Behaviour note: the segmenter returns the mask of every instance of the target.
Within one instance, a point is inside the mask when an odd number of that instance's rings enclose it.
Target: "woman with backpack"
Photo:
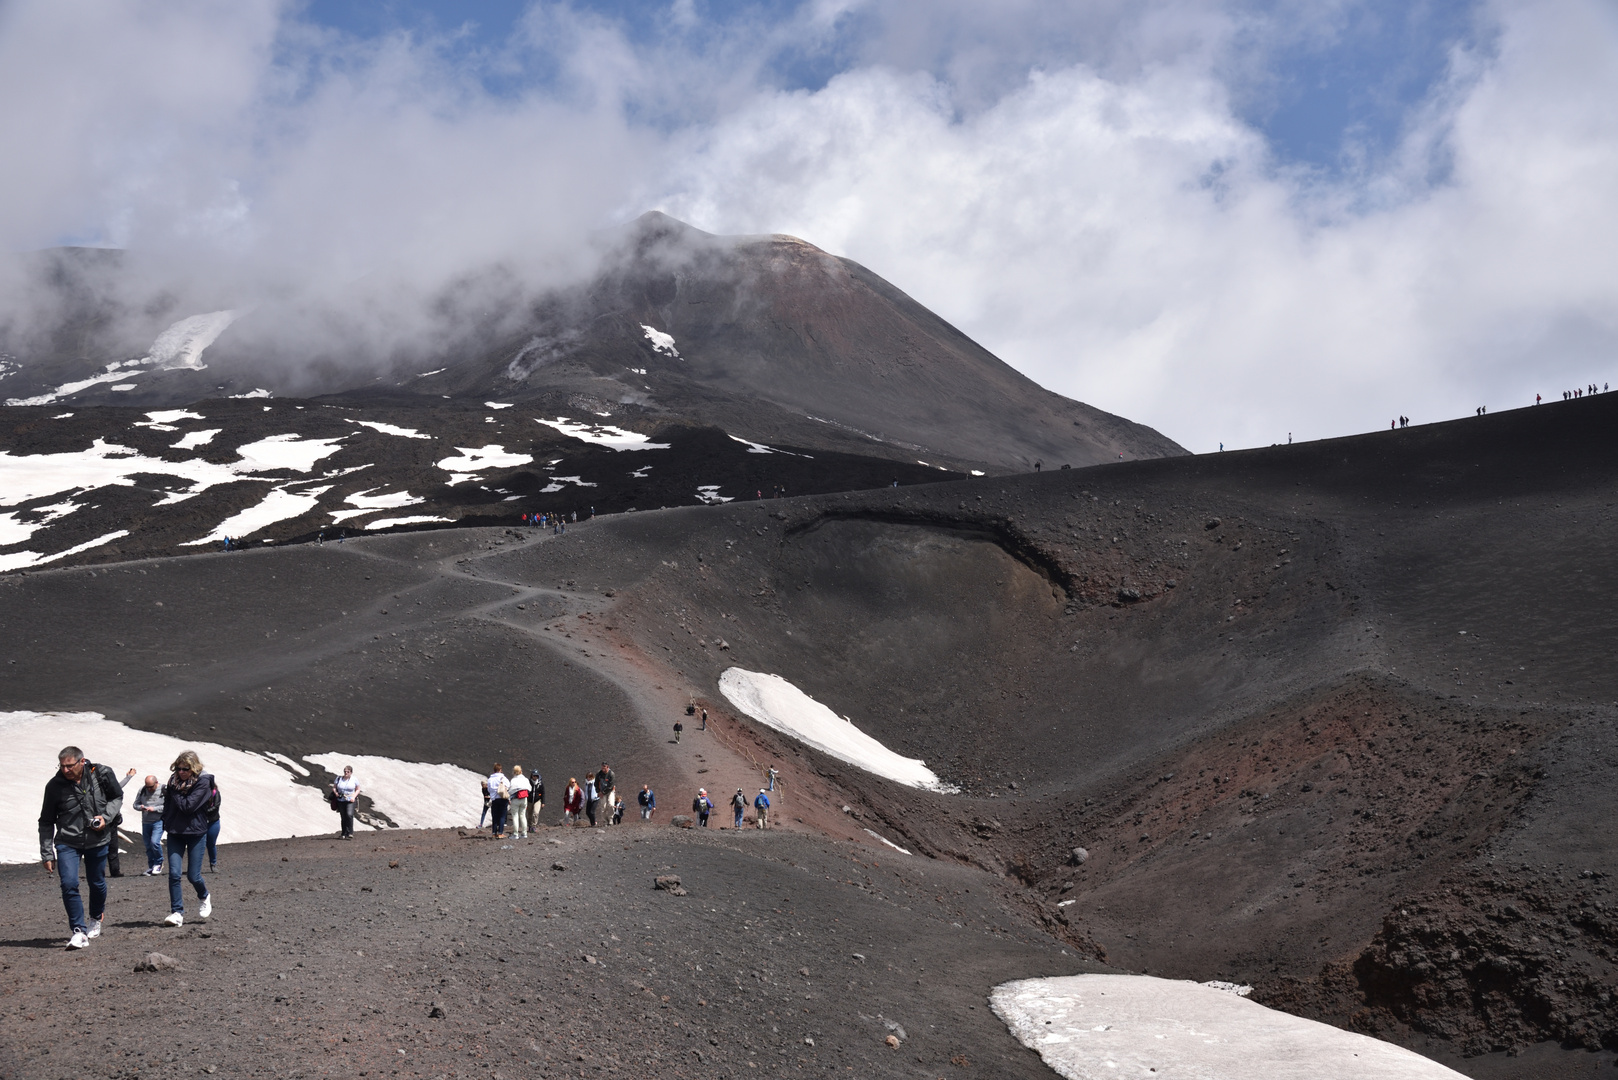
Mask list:
[[[163,921],[170,926],[182,926],[184,918],[184,901],[181,883],[182,864],[200,902],[198,917],[205,920],[211,916],[211,896],[202,876],[201,861],[208,834],[207,806],[213,796],[214,784],[212,775],[204,772],[196,752],[187,749],[173,763],[171,776],[163,790],[163,822],[166,838],[171,914]]]

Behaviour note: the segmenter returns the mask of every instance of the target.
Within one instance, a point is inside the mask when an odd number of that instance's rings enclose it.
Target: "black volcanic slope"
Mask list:
[[[129,291],[140,270],[113,254],[68,250],[34,258],[42,303],[54,304],[51,331],[28,338],[0,321],[0,401],[27,402],[94,375],[122,374],[40,403],[55,406],[126,405],[149,409],[263,391],[302,399],[343,391],[353,403],[427,401],[478,402],[492,396],[551,413],[612,415],[635,426],[714,426],[751,440],[994,473],[1180,454],[1185,450],[1154,430],[1042,389],[870,270],[789,236],[725,237],[709,235],[654,211],[605,238],[600,271],[585,284],[518,301],[516,286],[494,273],[493,296],[446,320],[437,347],[374,361],[343,355],[309,357],[310,346],[277,345],[276,321],[298,318],[267,304],[252,309],[202,354],[206,368],[161,370],[134,362],[169,322],[194,314],[171,295],[139,311],[112,302],[116,282]],[[468,306],[453,290],[439,306],[449,313]]]
[[[623,777],[674,792],[750,783],[766,763],[782,769],[795,838],[752,837],[749,853],[831,876],[836,859],[963,877],[899,903],[922,912],[992,889],[993,906],[950,918],[989,937],[885,934],[931,972],[968,960],[1005,928],[1061,971],[1090,966],[1253,983],[1259,1000],[1411,1045],[1475,1076],[1565,1076],[1610,1061],[1618,1040],[1613,903],[1618,625],[1610,599],[1618,582],[1618,400],[1602,396],[1441,425],[1267,450],[602,517],[558,537],[524,530],[461,530],[17,574],[0,579],[0,698],[16,709],[93,709],[136,726],[286,753],[377,750],[419,760],[534,760],[549,777],[610,752]],[[902,754],[923,758],[962,794],[923,794],[872,777],[732,715],[716,686],[731,665],[782,675]],[[506,908],[545,912],[544,860],[474,876],[491,919],[429,932],[444,960],[386,961],[411,977],[352,1033],[370,1039],[384,1022],[413,1026],[427,994],[491,995]],[[895,962],[877,1001],[846,1003],[856,1018],[954,1008],[955,1043],[830,1062],[884,1075],[944,1075],[957,1054],[987,1075],[1018,1075],[1006,1035],[975,1022],[989,987],[1025,960],[954,974],[956,998]],[[523,958],[540,980],[600,994],[621,1069],[684,1046],[659,1007],[637,1011],[576,976],[561,939],[530,935]],[[738,906],[773,894],[776,871],[758,870],[708,904],[710,923],[623,920],[722,953],[756,930]],[[646,830],[647,856],[591,879],[608,911],[620,886],[666,864],[712,883],[720,865],[661,827]],[[550,1054],[544,1019],[513,1018],[511,998],[495,996],[508,1024],[475,1046]],[[839,950],[841,925],[795,921],[772,929],[819,964]],[[714,731],[671,745],[667,727],[693,697],[713,711]],[[241,957],[241,970],[270,971],[244,939],[212,946]],[[605,921],[590,939],[627,950],[626,926]],[[876,845],[867,827],[917,853],[909,859]],[[347,937],[398,933],[382,916]],[[324,1002],[359,1000],[314,976]],[[830,919],[873,920],[826,898]],[[309,1051],[287,1048],[268,1061],[302,1066]],[[767,979],[797,964],[758,964]],[[463,873],[446,854],[441,882]]]

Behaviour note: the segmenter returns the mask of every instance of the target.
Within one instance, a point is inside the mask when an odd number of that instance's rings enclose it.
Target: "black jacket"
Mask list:
[[[56,843],[82,850],[90,850],[108,843],[113,834],[113,822],[122,813],[123,789],[111,767],[87,763],[79,782],[69,781],[59,770],[46,784],[41,813],[38,820],[41,860],[54,861]],[[97,816],[101,816],[107,824],[100,830],[95,830],[90,823]]]
[[[164,788],[164,803],[163,820],[165,832],[175,836],[194,836],[206,834],[209,827],[208,806],[212,799],[214,790],[214,777],[205,772],[198,776],[188,790],[181,790],[172,776]]]

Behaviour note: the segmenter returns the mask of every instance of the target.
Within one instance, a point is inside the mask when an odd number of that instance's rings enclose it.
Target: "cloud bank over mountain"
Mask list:
[[[588,274],[599,230],[654,207],[716,233],[789,232],[870,266],[1045,386],[1152,425],[1197,450],[1348,433],[1406,414],[1419,421],[1515,405],[1611,375],[1618,338],[1618,118],[1618,13],[1595,0],[1534,0],[1451,6],[1423,54],[1349,51],[1355,42],[1410,39],[1393,5],[1015,3],[994,8],[945,3],[676,4],[627,14],[610,6],[516,5],[485,26],[437,18],[359,28],[318,4],[197,1],[107,8],[71,2],[17,3],[0,10],[0,138],[13,164],[0,178],[0,248],[14,253],[64,243],[128,248],[147,293],[124,298],[132,314],[179,295],[197,311],[252,308],[221,340],[274,342],[280,355],[336,356],[446,341],[445,320],[495,320],[522,295]],[[1343,114],[1314,113],[1336,151],[1311,157],[1280,123],[1333,78],[1354,85]],[[3,290],[14,321],[33,297],[13,279]]]

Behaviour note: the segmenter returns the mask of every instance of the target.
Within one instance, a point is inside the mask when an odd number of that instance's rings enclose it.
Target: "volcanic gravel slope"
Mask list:
[[[699,783],[717,793],[756,785],[767,764],[782,770],[788,831],[762,843],[863,843],[864,859],[960,873],[1007,904],[994,925],[1055,936],[1089,963],[1167,976],[1251,982],[1259,1000],[1408,1044],[1475,1076],[1559,1076],[1610,1061],[1618,1036],[1611,891],[1615,702],[1615,403],[1605,396],[1441,425],[1268,450],[602,518],[557,537],[518,530],[462,530],[14,575],[1,580],[0,697],[12,708],[94,709],[135,726],[283,753],[374,752],[485,769],[492,759],[541,768],[550,786],[610,754],[624,784],[652,780],[665,807],[679,808]],[[782,675],[901,754],[922,758],[962,795],[936,795],[885,782],[732,715],[716,684],[730,665]],[[690,700],[711,710],[712,731],[671,744],[668,727]],[[899,1054],[862,1066],[883,1073],[934,1067]],[[917,853],[913,862],[882,847],[867,828]],[[934,957],[971,951],[933,934]],[[980,1005],[989,979],[962,986]]]
[[[778,1075],[1041,1077],[1050,1071],[1011,1037],[987,1006],[983,989],[1012,977],[1094,970],[1004,908],[983,874],[960,867],[862,852],[800,834],[679,830],[635,822],[608,831],[547,827],[522,843],[408,830],[342,844],[328,837],[227,846],[211,884],[213,918],[169,929],[166,881],[144,878],[114,880],[104,934],[81,954],[60,949],[61,907],[50,880],[36,866],[0,869],[0,889],[8,914],[0,965],[0,1072],[9,1077],[287,1076],[501,1077],[647,1075],[697,1078]],[[179,962],[176,969],[137,973],[136,965],[154,950]],[[653,889],[655,876],[677,875],[686,895]]]

